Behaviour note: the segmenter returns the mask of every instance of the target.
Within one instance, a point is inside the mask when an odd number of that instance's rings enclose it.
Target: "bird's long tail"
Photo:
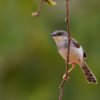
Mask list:
[[[81,64],[80,65],[80,66],[82,70],[85,75],[86,78],[89,83],[92,83],[97,84],[97,79],[96,78],[88,66],[85,61]]]

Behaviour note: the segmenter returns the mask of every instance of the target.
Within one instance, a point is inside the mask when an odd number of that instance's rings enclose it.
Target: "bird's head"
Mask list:
[[[56,42],[60,42],[66,39],[67,39],[68,33],[66,31],[62,30],[56,30],[58,31],[54,31],[50,36],[52,36]]]

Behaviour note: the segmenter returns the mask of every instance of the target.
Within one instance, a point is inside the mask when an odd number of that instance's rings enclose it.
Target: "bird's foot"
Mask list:
[[[66,80],[70,79],[68,75],[65,73],[63,76],[63,80],[65,80],[66,82]]]

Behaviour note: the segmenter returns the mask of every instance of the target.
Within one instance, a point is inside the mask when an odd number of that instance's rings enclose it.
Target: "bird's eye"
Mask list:
[[[61,31],[59,34],[58,32],[58,36],[61,36],[62,35]]]

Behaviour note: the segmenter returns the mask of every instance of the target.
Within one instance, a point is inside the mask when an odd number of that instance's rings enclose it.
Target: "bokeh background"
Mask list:
[[[49,35],[55,30],[60,29],[66,30],[65,15],[66,15],[65,6],[65,0],[56,0],[59,4],[56,6],[50,6],[45,4],[39,17],[38,18],[32,17],[31,12],[36,11],[40,0],[1,0],[0,3],[0,100],[58,100],[59,90],[58,88],[62,79],[62,76],[65,71],[65,65],[64,61],[60,56],[57,51],[55,44],[53,40]],[[88,57],[86,61],[95,74],[98,80],[98,85],[88,84],[84,77],[82,72],[78,65],[76,68],[70,75],[70,80],[65,84],[63,100],[96,100],[100,99],[100,86],[99,82],[100,78],[99,72],[100,74],[100,18],[100,0],[70,0],[71,29],[72,35],[74,37],[83,45],[84,49],[87,53]]]

